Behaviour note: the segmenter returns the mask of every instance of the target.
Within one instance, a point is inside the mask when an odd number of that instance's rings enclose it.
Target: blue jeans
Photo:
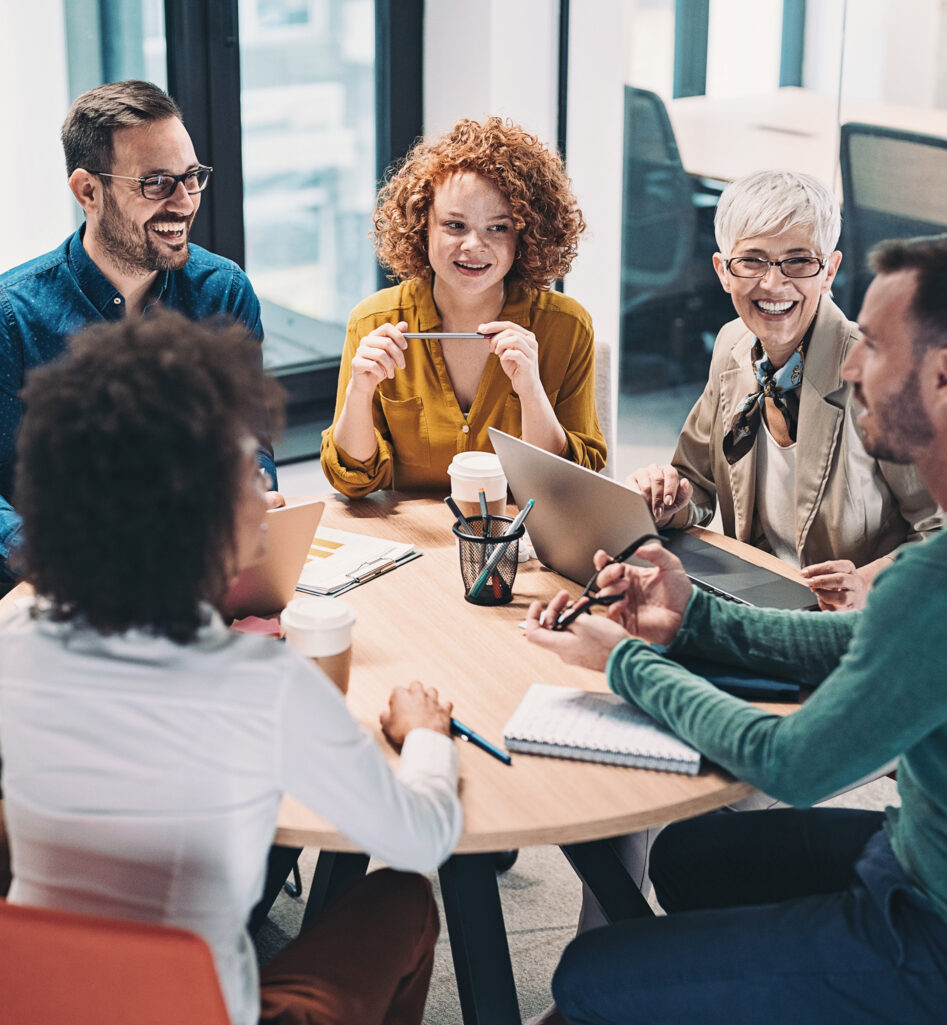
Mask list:
[[[947,924],[908,883],[882,829],[882,813],[827,808],[806,810],[786,809],[738,814],[717,813],[667,827],[657,839],[651,854],[651,877],[667,917],[629,920],[581,935],[566,949],[553,981],[553,994],[561,1012],[572,1025],[717,1025],[831,1025],[877,1023],[942,1023],[947,1005]]]

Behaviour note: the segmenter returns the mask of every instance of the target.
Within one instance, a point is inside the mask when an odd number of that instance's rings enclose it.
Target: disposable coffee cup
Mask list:
[[[448,468],[451,484],[451,495],[465,517],[480,516],[479,489],[484,489],[488,512],[492,516],[501,516],[506,514],[507,482],[498,457],[494,453],[475,451],[456,454]]]
[[[315,662],[333,681],[344,695],[348,691],[352,653],[352,629],[356,616],[350,605],[338,598],[311,596],[299,596],[289,601],[280,617],[281,628],[286,639],[299,653]]]

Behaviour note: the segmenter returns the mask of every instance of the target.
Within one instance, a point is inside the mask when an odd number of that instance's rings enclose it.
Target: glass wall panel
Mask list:
[[[675,0],[630,0],[631,31],[628,35],[628,59],[625,71],[627,83],[656,92],[663,96],[670,97],[673,91],[675,12]]]
[[[374,10],[372,0],[240,0],[241,81],[246,269],[263,304],[267,335],[265,358],[271,368],[311,362],[340,354],[346,320],[352,306],[375,289],[376,265],[368,236],[375,191]]]
[[[72,98],[104,82],[139,79],[153,82],[163,88],[167,86],[164,12],[163,0],[64,0],[63,7],[67,36],[69,85]]]
[[[877,239],[947,230],[947,5],[940,0],[785,0],[779,3],[735,0],[624,0],[625,57],[624,182],[620,199],[622,234],[620,384],[654,420],[653,393],[664,388],[674,418],[680,419],[703,385],[716,332],[736,315],[711,266],[716,199],[729,181],[760,168],[785,167],[817,175],[837,192],[843,206],[842,267],[834,288],[834,301],[854,320],[868,279],[866,252]]]
[[[871,276],[865,260],[872,245],[881,239],[947,232],[947,75],[947,5],[939,0],[877,0],[856,4],[851,0],[843,8],[844,26],[841,86],[838,108],[840,125],[843,216],[843,248],[846,271],[838,291],[838,301],[848,315],[855,318]]]

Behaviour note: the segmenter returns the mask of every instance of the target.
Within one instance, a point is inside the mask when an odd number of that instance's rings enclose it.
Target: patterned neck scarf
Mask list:
[[[796,438],[799,404],[799,389],[802,383],[805,353],[814,326],[813,322],[800,344],[783,366],[776,370],[769,358],[764,354],[760,340],[756,340],[752,350],[753,368],[760,389],[746,396],[723,441],[723,452],[729,464],[733,465],[749,452],[752,448],[761,424],[764,404],[767,398],[771,399],[776,409],[783,415],[790,438],[794,442]]]

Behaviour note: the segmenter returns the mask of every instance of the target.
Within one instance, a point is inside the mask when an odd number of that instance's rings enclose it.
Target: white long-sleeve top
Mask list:
[[[73,624],[52,622],[21,607],[0,621],[0,724],[4,801],[13,865],[11,901],[176,925],[201,934],[211,946],[229,1011],[236,1025],[257,1023],[259,1006],[256,960],[244,923],[262,891],[266,855],[274,835],[281,794],[288,792],[322,815],[368,853],[399,869],[427,871],[449,857],[462,829],[462,816],[457,794],[457,756],[451,738],[427,729],[412,730],[404,745],[396,778],[372,735],[352,720],[336,687],[306,660],[273,639],[233,633],[211,611],[194,644],[182,645],[138,631],[108,637]]]

